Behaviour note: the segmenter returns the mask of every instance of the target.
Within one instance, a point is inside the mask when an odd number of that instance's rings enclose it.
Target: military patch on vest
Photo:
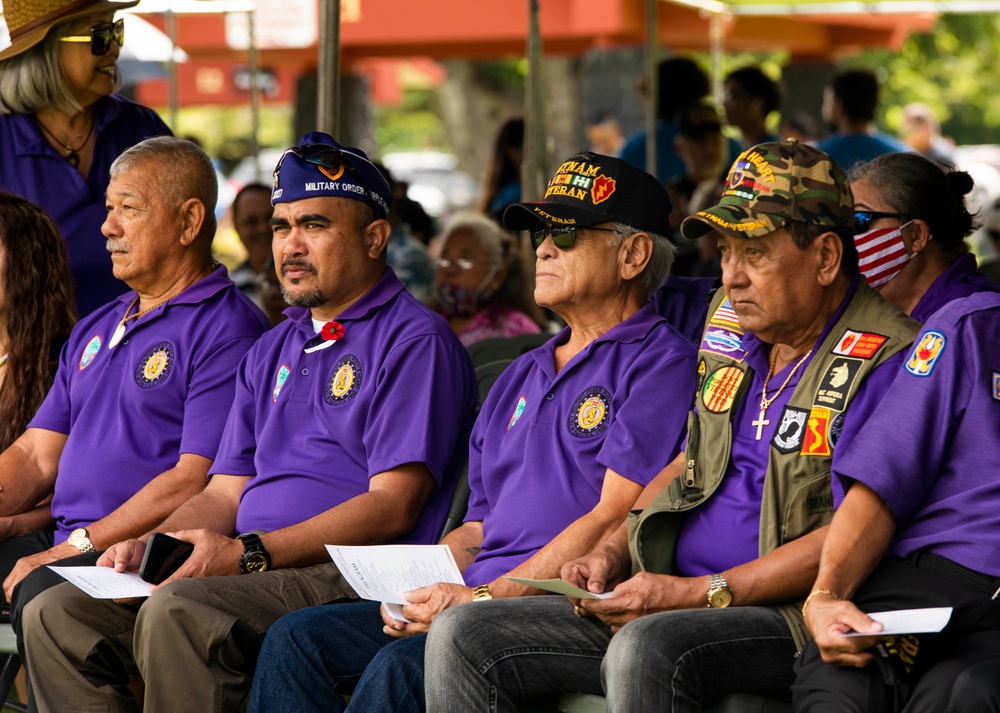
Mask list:
[[[802,447],[800,452],[800,456],[831,456],[832,448],[829,438],[829,430],[832,417],[831,409],[824,408],[813,408],[809,413],[806,424]]]
[[[847,404],[847,398],[857,377],[863,362],[859,359],[847,358],[839,358],[833,360],[816,393],[813,404],[814,406],[827,408],[837,411],[843,411]]]
[[[837,355],[861,358],[866,360],[872,358],[883,344],[887,341],[889,337],[873,333],[858,332],[851,330],[846,330],[836,346],[832,349],[832,353]]]
[[[835,448],[838,441],[842,433],[844,418],[844,413],[840,412],[835,415],[830,423],[829,436],[829,440],[831,448]]]
[[[276,402],[279,394],[290,373],[290,368],[283,363],[279,368],[275,376],[275,383],[272,392],[272,402]]]
[[[361,385],[363,375],[360,361],[353,355],[345,355],[338,360],[333,369],[325,389],[324,396],[326,402],[331,405],[341,405],[353,399],[357,394]]]
[[[834,511],[833,494],[831,493],[823,494],[806,497],[805,504],[806,514],[810,516],[819,513]]]
[[[725,355],[742,362],[746,352],[742,349],[742,332],[738,332],[728,329],[710,325],[706,330],[701,344],[700,349]]]
[[[1000,401],[1000,373],[996,372],[993,372],[992,396],[994,400]]]
[[[737,314],[733,308],[727,296],[713,314],[709,322],[710,326],[718,326],[722,328],[739,332],[740,336],[743,332],[740,326]]]
[[[704,383],[705,377],[707,373],[707,365],[705,360],[703,357],[699,362],[697,369],[696,391],[700,391]]]
[[[168,342],[161,342],[149,350],[142,358],[135,371],[135,381],[140,387],[148,389],[156,386],[163,382],[171,373],[174,362],[174,347]]]
[[[610,425],[610,416],[611,394],[602,387],[595,386],[587,389],[574,401],[568,420],[569,431],[576,437],[590,437],[604,433]]]
[[[79,364],[79,370],[82,370],[91,364],[94,359],[99,352],[102,345],[101,339],[99,335],[95,335],[88,343],[82,352]]]
[[[516,406],[509,420],[506,431],[509,431],[516,423],[524,412],[526,405],[526,400],[524,396],[520,396]]]
[[[943,353],[946,345],[946,336],[936,331],[926,331],[914,347],[905,367],[906,371],[918,377],[926,377],[930,376],[938,360]]]
[[[720,413],[727,411],[731,408],[740,385],[744,377],[744,372],[735,366],[723,366],[712,372],[706,379],[701,391],[701,396],[705,409],[711,412]]]
[[[805,410],[789,406],[785,406],[778,427],[772,441],[772,445],[781,453],[787,454],[799,451],[801,447],[807,419],[809,412]]]

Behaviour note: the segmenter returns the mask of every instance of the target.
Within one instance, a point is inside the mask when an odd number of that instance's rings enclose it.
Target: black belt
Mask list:
[[[916,568],[948,580],[974,593],[993,599],[997,599],[1000,592],[1000,578],[988,576],[967,568],[948,559],[928,552],[918,551],[905,558],[905,562]]]

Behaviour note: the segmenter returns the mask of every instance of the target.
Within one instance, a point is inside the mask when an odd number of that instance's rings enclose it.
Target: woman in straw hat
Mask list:
[[[123,20],[114,21],[114,11],[136,5],[139,0],[1,0],[12,44],[0,53],[0,188],[19,194],[39,205],[55,220],[66,242],[81,316],[116,297],[125,287],[114,279],[100,230],[105,216],[104,195],[108,185],[110,164],[122,151],[147,137],[171,133],[161,119],[152,111],[114,94],[121,82],[116,62],[124,37]]]

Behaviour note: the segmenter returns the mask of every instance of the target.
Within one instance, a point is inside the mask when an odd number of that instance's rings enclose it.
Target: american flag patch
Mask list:
[[[710,321],[711,324],[740,330],[738,317],[727,297],[722,302],[713,315]]]

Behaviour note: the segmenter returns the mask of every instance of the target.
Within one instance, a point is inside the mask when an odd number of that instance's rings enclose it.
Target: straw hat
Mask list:
[[[53,26],[61,22],[110,10],[114,11],[138,5],[139,0],[3,0],[3,12],[12,42],[11,46],[0,52],[0,62],[22,53],[42,41]]]

